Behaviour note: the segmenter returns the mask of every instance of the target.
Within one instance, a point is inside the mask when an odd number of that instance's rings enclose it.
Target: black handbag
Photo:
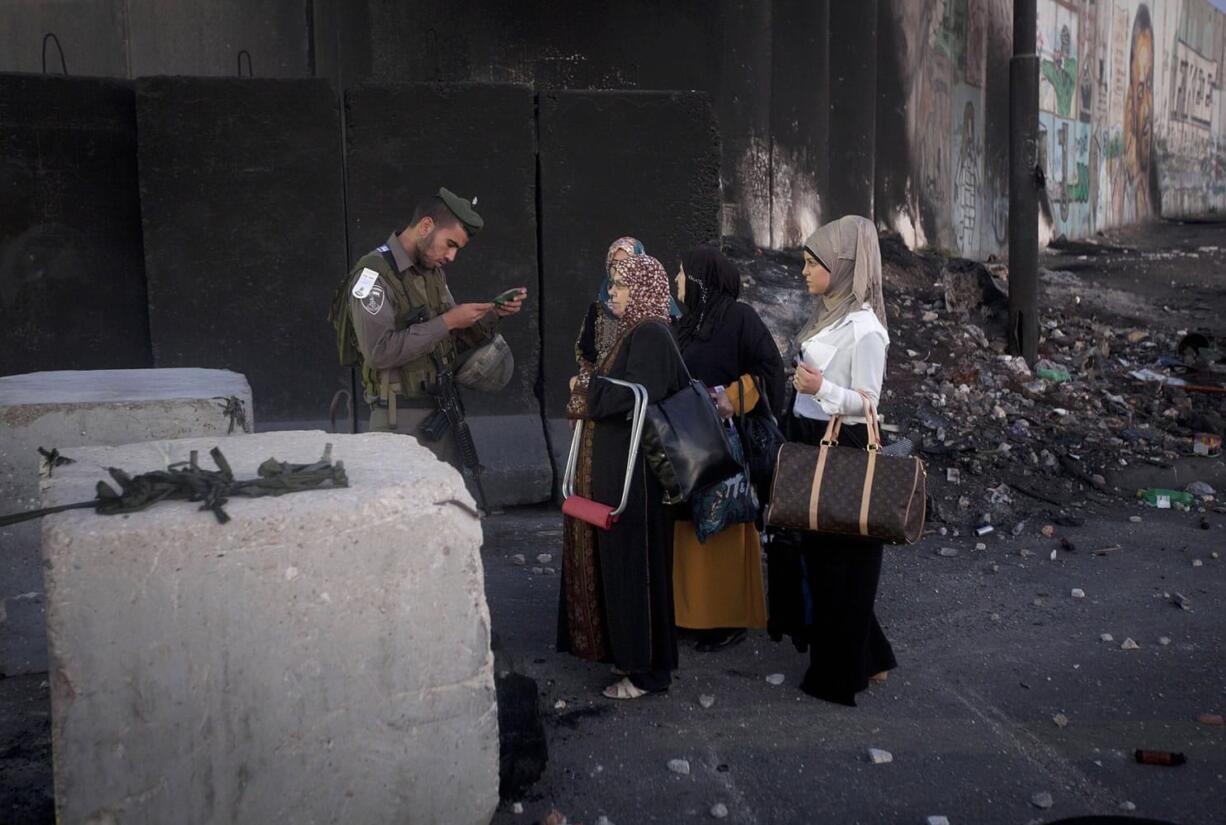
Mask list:
[[[758,404],[747,413],[742,410],[737,417],[737,424],[751,481],[759,495],[759,501],[766,502],[778,452],[786,439],[757,376],[750,376],[759,395]],[[741,390],[741,398],[744,399],[743,379],[738,378],[738,386]]]
[[[691,376],[670,333],[677,356],[686,370],[687,385],[676,393],[648,407],[643,437],[647,463],[665,488],[668,503],[688,500],[693,494],[736,475],[742,468],[735,456],[721,420],[706,386]]]

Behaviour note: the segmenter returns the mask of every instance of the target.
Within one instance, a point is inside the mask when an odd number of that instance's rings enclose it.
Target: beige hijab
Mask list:
[[[870,306],[882,326],[888,330],[883,296],[881,259],[876,228],[872,221],[858,216],[846,216],[819,228],[805,241],[805,248],[831,272],[830,287],[821,299],[815,316],[802,330],[796,341],[804,342],[822,330],[837,323],[866,304]]]

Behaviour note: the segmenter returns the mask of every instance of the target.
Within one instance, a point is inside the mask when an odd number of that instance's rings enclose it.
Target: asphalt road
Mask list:
[[[669,695],[618,703],[598,695],[612,679],[606,668],[553,652],[559,577],[532,571],[537,553],[560,553],[560,515],[550,509],[511,512],[486,523],[486,588],[496,630],[517,668],[539,681],[550,749],[547,773],[521,801],[523,814],[504,804],[495,823],[534,822],[557,808],[573,823],[666,823],[712,820],[711,807],[722,802],[734,823],[922,823],[940,813],[952,823],[1045,823],[1076,815],[1121,813],[1121,803],[1135,804],[1136,814],[1179,823],[1226,823],[1226,728],[1201,724],[1199,714],[1226,712],[1225,565],[1226,521],[1212,513],[1205,531],[1197,514],[1136,508],[1043,538],[1040,521],[1021,537],[933,538],[911,547],[888,549],[879,596],[879,615],[901,664],[885,684],[872,686],[852,709],[814,700],[796,689],[808,659],[758,630],[740,647],[703,654],[684,644],[680,671]],[[1138,765],[1132,757],[1135,748],[1185,752],[1188,762],[1179,768]],[[870,746],[891,752],[893,762],[874,766],[867,757]],[[679,758],[690,761],[688,777],[670,772],[667,762]],[[1037,792],[1051,793],[1053,805],[1041,810],[1031,800]],[[937,555],[939,547],[958,547],[955,558]],[[702,693],[716,697],[709,710],[698,704]],[[765,681],[774,672],[786,677],[779,687]],[[1140,645],[1136,651],[1120,649],[1126,637]],[[1189,610],[1173,604],[1176,592],[1185,597]],[[512,562],[514,553],[527,556],[526,567]],[[1077,549],[1060,550],[1062,535]],[[1120,545],[1101,557],[1090,551]]]

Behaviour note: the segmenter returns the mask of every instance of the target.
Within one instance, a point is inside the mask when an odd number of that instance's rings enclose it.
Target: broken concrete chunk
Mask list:
[[[874,764],[887,764],[893,762],[893,755],[888,751],[876,748],[869,748],[868,751],[869,760]]]

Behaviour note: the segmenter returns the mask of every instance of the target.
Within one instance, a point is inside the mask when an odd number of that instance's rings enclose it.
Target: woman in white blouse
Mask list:
[[[863,217],[847,216],[819,228],[804,244],[804,274],[810,294],[820,296],[815,316],[797,338],[800,353],[793,382],[796,396],[787,424],[788,439],[818,445],[829,420],[834,414],[844,418],[839,440],[841,446],[865,447],[867,440],[865,395],[875,407],[881,394],[889,340],[882,291],[880,250],[875,225]],[[855,694],[867,687],[870,679],[884,680],[886,672],[897,665],[891,647],[875,617],[874,605],[882,559],[882,543],[813,533],[798,533],[791,536],[801,551],[812,619],[806,633],[811,661],[801,688],[820,699],[855,706]],[[838,479],[828,478],[826,484],[838,484]]]

